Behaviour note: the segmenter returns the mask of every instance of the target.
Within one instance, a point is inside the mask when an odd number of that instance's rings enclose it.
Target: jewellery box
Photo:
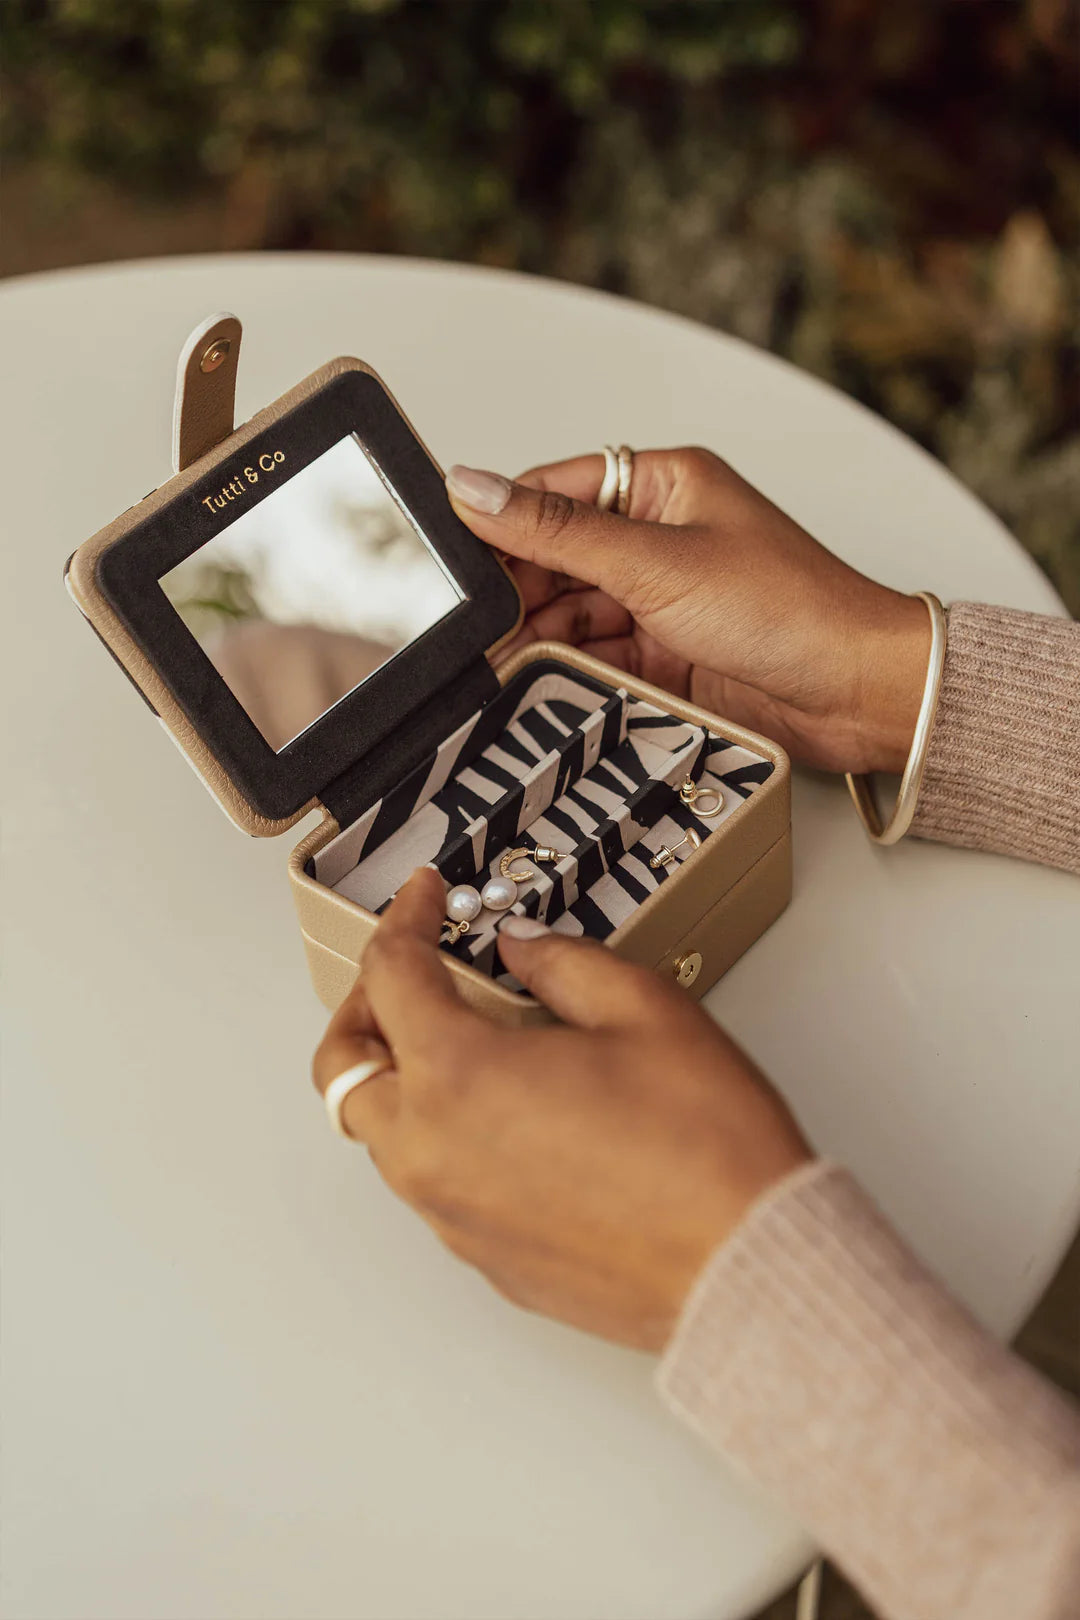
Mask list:
[[[181,359],[174,441],[177,474],[81,546],[68,563],[67,586],[77,605],[235,825],[256,837],[281,834],[314,809],[320,822],[291,853],[288,866],[313,983],[328,1008],[345,997],[378,916],[417,865],[433,862],[450,884],[482,888],[507,865],[516,885],[511,908],[571,935],[589,935],[701,995],[782,911],[790,896],[789,768],[778,746],[561,643],[533,644],[500,658],[522,621],[521,599],[508,569],[452,512],[440,472],[381,380],[358,359],[335,359],[238,429],[231,420],[240,327],[234,317],[215,317],[194,332]],[[520,1025],[550,1016],[506,974],[497,951],[500,913],[483,908],[464,931],[448,925],[441,945],[461,995],[500,1022]]]

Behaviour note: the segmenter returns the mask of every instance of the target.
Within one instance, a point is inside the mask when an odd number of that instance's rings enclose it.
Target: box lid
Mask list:
[[[498,688],[490,657],[521,623],[521,598],[501,559],[463,526],[450,505],[441,472],[378,376],[360,360],[335,359],[227,437],[81,547],[68,564],[68,587],[76,602],[228,814],[246,831],[260,835],[280,833],[320,801],[342,822],[352,819]],[[297,709],[298,669],[308,690]],[[209,569],[215,589],[198,594]]]

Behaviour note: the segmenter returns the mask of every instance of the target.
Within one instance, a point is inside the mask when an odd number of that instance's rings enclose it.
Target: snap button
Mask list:
[[[702,966],[702,957],[699,952],[693,951],[679,958],[673,963],[673,972],[676,980],[681,986],[686,987],[693,985],[700,973]]]
[[[226,338],[215,338],[204,352],[200,361],[200,370],[204,373],[211,373],[222,365],[230,352],[231,346],[230,340]]]

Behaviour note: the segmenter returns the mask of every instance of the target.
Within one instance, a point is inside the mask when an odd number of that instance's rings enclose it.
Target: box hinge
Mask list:
[[[423,760],[433,754],[441,742],[495,696],[500,689],[496,675],[485,657],[479,659],[455,679],[450,689],[437,692],[364,757],[350,765],[318,795],[342,829],[411,774]]]

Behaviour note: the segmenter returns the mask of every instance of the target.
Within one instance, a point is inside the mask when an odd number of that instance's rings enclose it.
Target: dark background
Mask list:
[[[926,446],[1006,521],[1080,615],[1080,3],[1076,0],[1,0],[0,267],[8,274],[149,254],[265,248],[394,252],[509,266],[606,288],[692,316],[778,352],[865,402]],[[1026,1355],[1076,1392],[1080,1246],[1020,1341]],[[866,1614],[855,1596],[831,1575],[825,1611],[831,1618]],[[791,1597],[769,1613],[789,1620]]]
[[[1080,25],[1074,0],[224,0],[4,0],[2,266],[9,273],[144,254],[262,247],[386,251],[502,264],[603,287],[701,319],[784,355],[869,404],[937,454],[1006,521],[1080,613],[1080,349],[1076,322],[1080,261]]]

